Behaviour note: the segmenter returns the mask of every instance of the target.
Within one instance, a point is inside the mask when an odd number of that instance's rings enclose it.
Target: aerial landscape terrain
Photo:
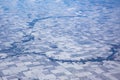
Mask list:
[[[120,80],[120,0],[0,0],[0,80]]]

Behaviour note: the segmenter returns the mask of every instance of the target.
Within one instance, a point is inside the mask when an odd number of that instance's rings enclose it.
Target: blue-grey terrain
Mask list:
[[[120,64],[120,0],[0,0],[0,80],[119,80],[120,78],[120,68],[119,70]]]

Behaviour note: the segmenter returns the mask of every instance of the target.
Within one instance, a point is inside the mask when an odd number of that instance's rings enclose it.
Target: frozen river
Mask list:
[[[0,80],[6,80],[4,79],[13,80],[10,76],[14,76],[15,80],[72,80],[119,80],[120,78],[118,75],[120,74],[120,68],[119,70],[120,64],[120,0],[11,0],[0,0],[0,63]],[[42,71],[39,71],[39,68],[42,69],[49,65],[51,65],[55,68],[56,72],[54,71],[52,72],[53,68],[48,68],[45,70],[53,73],[48,73],[48,79],[42,75],[44,75]],[[11,74],[11,64],[8,63],[12,63],[12,68],[21,68],[17,64],[18,62],[24,65],[22,70],[17,69]],[[66,77],[65,79],[60,77],[62,75],[56,75],[57,71],[59,72],[61,70],[66,74],[65,72],[69,71],[72,73],[67,72],[69,76],[65,75],[62,77]],[[97,74],[103,70],[106,77],[104,77],[100,74]],[[33,66],[35,61],[41,64],[37,64],[37,68]],[[94,71],[94,66],[100,66],[96,67],[96,75],[93,71]],[[77,73],[78,70],[74,70],[73,68],[77,69],[81,68],[81,71]],[[113,69],[114,74],[108,71],[111,69]],[[71,64],[71,69],[67,69],[66,67],[70,66]],[[81,73],[82,69],[84,72],[86,69],[86,73]],[[91,66],[91,71],[87,69]],[[27,70],[23,71],[26,66]],[[40,63],[48,63],[45,65]],[[74,77],[69,78],[70,75]],[[98,78],[94,75],[100,76]],[[32,69],[29,69],[32,65]],[[112,65],[116,65],[114,66],[111,68]],[[61,66],[65,68],[63,69],[61,67]],[[83,69],[84,65],[86,67]],[[42,72],[38,75],[36,74]],[[29,63],[31,66],[28,66]],[[106,76],[106,72],[108,73]],[[75,74],[75,76],[73,75],[71,74]],[[32,70],[34,71],[31,73]],[[108,69],[106,67],[107,65]]]

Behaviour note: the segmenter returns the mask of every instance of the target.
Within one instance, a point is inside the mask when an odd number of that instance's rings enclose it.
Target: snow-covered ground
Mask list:
[[[27,58],[26,54],[28,56],[34,57],[30,59],[35,59],[37,62],[37,58],[35,56],[42,57],[44,57],[39,59],[46,59],[52,61],[49,63],[49,61],[47,63],[51,65],[55,67],[56,69],[56,62],[60,67],[62,66],[67,67],[71,64],[75,64],[70,67],[76,69],[79,67],[83,68],[86,64],[88,66],[94,64],[94,62],[97,62],[98,64],[95,63],[95,66],[99,66],[100,63],[104,64],[102,68],[104,68],[106,64],[107,64],[111,64],[106,66],[110,66],[113,64],[117,65],[116,67],[120,66],[119,62],[120,60],[120,4],[119,6],[120,2],[119,0],[11,0],[0,0],[0,62],[4,62],[0,64],[0,79],[5,80],[3,79],[8,77],[6,76],[11,76],[12,74],[8,74],[4,72],[5,68],[1,65],[5,63],[12,62],[13,64],[11,65],[17,65],[15,61],[16,60],[19,62],[24,63],[24,58],[23,59],[23,61],[21,61],[22,57],[25,57],[26,57],[26,62],[34,64],[32,60],[29,61],[29,57]],[[85,72],[87,73],[80,73],[74,72],[70,74],[76,74],[79,79],[74,79],[75,75],[73,78],[67,79],[63,79],[61,77],[60,80],[90,80],[88,78],[84,78],[82,79],[81,77],[89,75],[92,75],[91,71]],[[120,70],[115,70],[119,68],[112,67],[116,72],[115,76],[119,74],[120,74]],[[112,80],[116,80],[120,78],[111,77],[110,79]],[[50,78],[47,80],[59,80],[60,79],[55,78],[54,79]],[[41,60],[43,61],[41,61],[37,63],[43,62],[44,64],[47,60]],[[111,75],[108,71],[108,74],[104,74],[108,77]],[[98,80],[100,79],[92,78],[88,77],[92,80]],[[6,63],[5,67],[8,67],[8,71],[11,66],[8,66]],[[24,74],[28,79],[28,73]],[[62,70],[61,68],[57,69],[55,70],[57,71]],[[98,71],[95,72],[100,72],[99,67],[97,67]],[[15,56],[17,58],[19,55],[19,58],[14,60]],[[105,78],[100,78],[103,80],[103,79],[108,80]],[[20,75],[16,76],[21,78]],[[49,71],[52,68],[48,68]],[[41,77],[43,75],[37,75],[39,76]],[[63,74],[65,72],[63,69]],[[35,69],[37,70],[37,68],[33,68]],[[8,80],[12,79],[8,78]],[[84,68],[87,69],[88,67]],[[45,67],[45,65],[42,66]],[[22,69],[21,72],[23,72]],[[50,77],[54,75],[49,76]],[[68,65],[63,65],[66,64]],[[38,66],[39,67],[42,65]],[[101,75],[100,73],[99,76]]]

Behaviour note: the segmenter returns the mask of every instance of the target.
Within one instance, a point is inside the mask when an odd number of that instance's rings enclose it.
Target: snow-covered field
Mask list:
[[[110,51],[113,46],[111,45],[116,45],[120,46],[120,19],[119,14],[120,12],[119,7],[120,7],[118,2],[113,0],[109,1],[103,1],[105,0],[97,1],[99,0],[91,1],[87,0],[83,1],[79,0],[52,0],[54,1],[46,0],[13,0],[15,1],[5,0],[3,1],[1,0],[0,5],[0,47],[1,57],[4,53],[4,55],[14,55],[19,54],[30,53],[34,52],[41,53],[41,52],[47,55],[47,56],[59,59],[74,59],[79,60],[77,59],[93,58],[102,56],[106,57],[113,53]]]
[[[119,63],[120,59],[120,5],[120,1],[118,0],[0,0],[0,60],[1,62],[8,59],[11,59],[17,56],[30,55],[35,55],[44,57],[49,60],[56,63],[57,62],[61,64],[61,62],[66,63],[70,62],[71,63],[84,63],[83,65],[93,62],[103,63],[107,61],[114,61]],[[59,79],[62,80],[69,80],[67,79]],[[3,68],[0,68],[1,72]],[[118,72],[120,73],[120,69]],[[83,80],[85,79],[81,79],[79,80]],[[0,78],[3,80],[5,79]],[[73,78],[70,79],[73,80]],[[113,77],[112,80],[114,80]]]

